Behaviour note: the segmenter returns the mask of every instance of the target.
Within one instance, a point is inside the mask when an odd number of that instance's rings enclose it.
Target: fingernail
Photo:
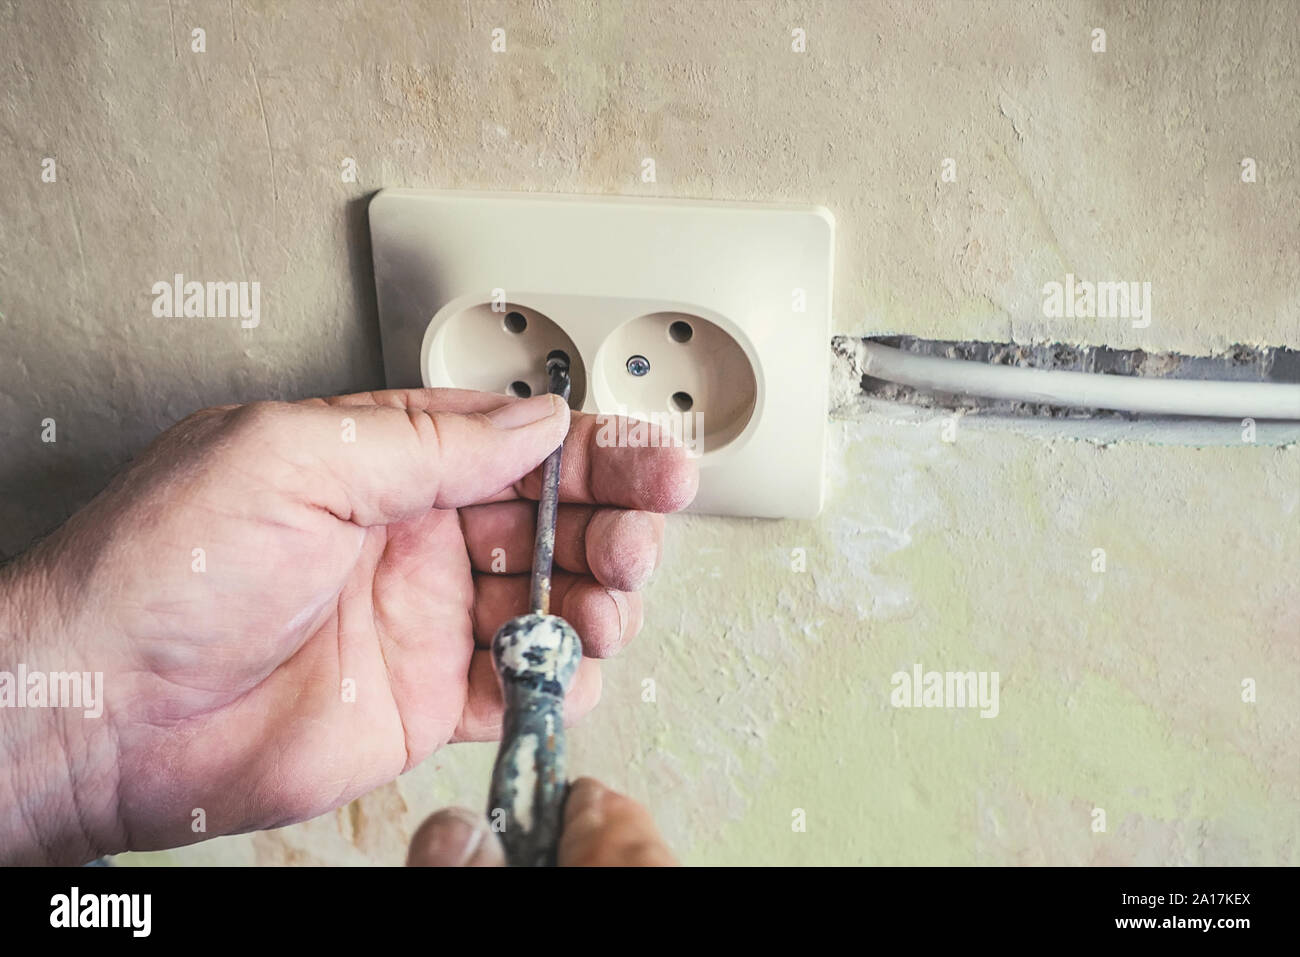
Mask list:
[[[663,542],[662,517],[639,511],[626,511],[617,519],[618,525],[617,529],[627,542],[635,542],[636,546],[629,545],[622,557],[625,564],[626,581],[623,587],[623,591],[640,591],[646,586],[660,562]]]
[[[523,400],[508,403],[489,413],[488,417],[498,429],[511,429],[533,424],[557,412],[561,403],[552,394],[542,394]]]
[[[630,617],[627,596],[619,590],[607,589],[607,593],[613,602],[619,619],[619,636],[620,640],[626,635]]]
[[[598,827],[604,822],[604,799],[607,789],[595,779],[584,778],[574,783],[567,798],[565,810],[566,830],[571,827],[578,829],[586,828],[590,829]]]
[[[485,827],[481,816],[462,808],[451,808],[438,813],[434,824],[421,837],[419,849],[411,848],[413,861],[428,866],[463,866],[472,858],[484,838]]]

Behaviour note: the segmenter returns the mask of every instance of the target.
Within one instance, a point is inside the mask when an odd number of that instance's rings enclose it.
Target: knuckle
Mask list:
[[[285,417],[288,407],[287,403],[265,400],[260,400],[240,405],[229,413],[229,422],[236,431],[246,433],[260,433],[274,429]]]
[[[433,461],[440,461],[444,443],[444,432],[447,423],[441,413],[422,410],[407,410],[407,416],[419,441]]]
[[[293,411],[288,403],[272,401],[257,401],[238,406],[230,411],[225,421],[224,433],[227,449],[238,455],[264,455],[276,450],[284,450],[291,446],[287,432]]]

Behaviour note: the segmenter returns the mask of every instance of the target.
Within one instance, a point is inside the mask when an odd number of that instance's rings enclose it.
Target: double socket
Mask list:
[[[597,440],[631,444],[680,443],[697,456],[702,478],[693,511],[740,516],[809,518],[821,509],[827,419],[834,219],[822,208],[704,201],[388,189],[371,199],[369,215],[386,377],[389,387],[439,386],[475,389],[522,397],[544,390],[546,355],[560,349],[570,358],[574,410],[647,422],[650,428],[619,426],[607,418]]]

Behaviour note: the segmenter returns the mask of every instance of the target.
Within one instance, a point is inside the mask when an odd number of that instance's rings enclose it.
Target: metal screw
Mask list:
[[[626,368],[631,375],[639,377],[645,376],[650,370],[650,363],[644,356],[638,355],[633,355],[627,361]]]

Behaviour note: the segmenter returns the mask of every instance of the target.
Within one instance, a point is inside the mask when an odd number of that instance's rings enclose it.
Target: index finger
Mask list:
[[[574,412],[564,445],[559,494],[563,502],[605,505],[663,513],[676,511],[690,504],[698,488],[698,468],[684,447],[655,425],[638,430],[620,427],[620,417]],[[439,388],[382,390],[306,401],[341,406],[380,405],[412,411],[485,413],[520,400],[499,394],[466,390]],[[484,502],[539,498],[541,481],[539,468]],[[641,445],[618,445],[617,438],[632,435]]]

